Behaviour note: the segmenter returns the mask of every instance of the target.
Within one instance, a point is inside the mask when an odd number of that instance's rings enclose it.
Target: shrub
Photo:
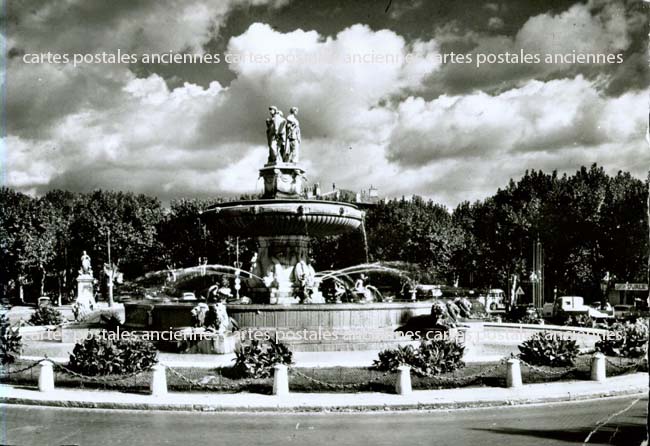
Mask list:
[[[544,325],[544,319],[536,315],[532,314],[525,314],[523,315],[506,315],[503,319],[508,322],[515,324],[523,324],[540,325]]]
[[[133,373],[140,371],[149,370],[157,361],[157,350],[151,341],[135,338],[129,338],[118,341],[118,347],[121,351],[120,357],[124,365],[124,369],[122,373]]]
[[[54,308],[49,306],[43,306],[38,308],[31,316],[29,320],[29,324],[37,326],[42,325],[57,325],[61,324],[65,320],[61,312]]]
[[[414,367],[420,362],[419,351],[411,345],[407,345],[405,346],[399,346],[395,349],[387,349],[379,352],[378,359],[373,362],[373,366],[379,370],[384,371],[395,371],[400,365],[407,365]]]
[[[396,349],[389,349],[381,351],[372,366],[381,371],[395,371],[401,365],[406,365],[410,366],[415,374],[421,376],[432,376],[452,371],[464,366],[462,359],[464,350],[464,346],[455,340],[439,339],[438,340],[422,341],[417,349],[410,345],[405,346],[401,346]]]
[[[517,306],[519,307],[513,307],[509,312],[505,314],[504,319],[505,321],[513,323],[526,324],[538,324],[536,325],[544,324],[544,320],[540,317],[538,312],[535,310],[533,310],[529,307]]]
[[[557,367],[573,365],[579,351],[578,347],[575,340],[565,338],[557,334],[549,332],[541,332],[534,335],[519,346],[520,354],[520,358],[526,362],[533,365],[545,365]]]
[[[465,365],[462,360],[464,350],[464,346],[456,341],[442,339],[422,342],[419,347],[419,353],[422,360],[421,369],[423,376],[431,376],[452,371]]]
[[[20,355],[22,348],[22,338],[19,332],[19,327],[10,327],[10,323],[5,313],[0,316],[0,362],[4,365],[13,363]]]
[[[94,335],[76,344],[70,357],[68,366],[74,371],[89,376],[96,376],[114,374],[128,374],[148,370],[156,363],[157,351],[154,345],[146,340],[134,338],[114,340],[110,337],[98,335]]]
[[[240,347],[236,352],[236,360],[234,367],[237,373],[241,376],[253,378],[266,378],[272,376],[273,367],[277,364],[292,365],[293,354],[285,344],[279,343],[272,340],[267,344],[263,344],[256,340],[252,340],[249,345]]]
[[[596,350],[608,356],[613,356],[633,358],[644,356],[647,350],[649,335],[647,321],[646,319],[640,319],[634,324],[625,324],[617,323],[612,326],[605,335],[601,335],[601,340],[595,343]]]
[[[109,332],[116,332],[118,328],[122,326],[122,322],[120,316],[116,310],[112,309],[104,309],[92,311],[84,311],[84,308],[76,304],[75,303],[72,307],[73,314],[77,323],[82,323],[89,327],[101,328]]]
[[[108,332],[117,332],[118,328],[120,328],[122,324],[120,317],[115,311],[100,311],[100,317],[99,321],[101,326]]]
[[[540,317],[535,315],[523,315],[517,322],[517,323],[526,324],[531,324],[542,325],[544,324],[544,320]]]
[[[569,316],[568,317],[565,312],[564,321],[563,319],[562,324],[567,326],[588,327],[595,327],[595,322],[593,318],[587,314],[581,314]]]

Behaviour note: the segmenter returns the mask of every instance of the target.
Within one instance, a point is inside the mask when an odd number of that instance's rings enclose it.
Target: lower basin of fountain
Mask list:
[[[294,351],[337,351],[370,350],[394,347],[399,344],[414,342],[410,338],[394,331],[414,316],[430,314],[431,302],[387,302],[359,304],[354,303],[332,304],[279,305],[257,304],[227,304],[228,315],[236,321],[239,327],[239,336],[242,341],[276,339],[288,345]],[[197,302],[159,302],[152,300],[143,300],[125,303],[126,325],[130,330],[164,331],[192,326],[191,310]]]

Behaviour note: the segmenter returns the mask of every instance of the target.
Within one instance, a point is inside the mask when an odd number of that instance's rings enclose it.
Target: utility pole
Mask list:
[[[533,243],[533,271],[531,274],[531,278],[533,293],[533,303],[536,308],[542,308],[544,303],[544,260],[542,243],[540,241],[538,237],[536,242]]]
[[[108,263],[108,267],[106,271],[108,274],[108,303],[109,307],[113,307],[113,283],[114,269],[111,260],[111,233],[110,228],[108,228],[107,237],[107,245]]]

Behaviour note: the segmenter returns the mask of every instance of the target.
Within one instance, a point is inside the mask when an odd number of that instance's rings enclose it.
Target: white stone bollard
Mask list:
[[[605,356],[601,353],[595,353],[592,358],[591,367],[591,380],[593,381],[604,382],[606,379],[606,360]]]
[[[288,367],[283,364],[277,364],[274,366],[273,389],[273,394],[279,396],[285,396],[289,394]]]
[[[404,365],[400,365],[398,369],[399,376],[396,382],[396,393],[403,396],[410,395],[412,392],[411,376],[410,373],[411,369],[410,366]]]
[[[53,364],[48,359],[40,363],[40,370],[38,382],[38,387],[40,392],[46,392],[54,390],[55,387],[54,382],[54,377]]]
[[[522,380],[521,373],[520,360],[512,358],[507,360],[507,388],[516,388],[522,386]]]
[[[167,395],[167,390],[166,369],[164,365],[160,364],[157,364],[152,367],[153,371],[151,385],[150,384],[151,395],[155,397]]]

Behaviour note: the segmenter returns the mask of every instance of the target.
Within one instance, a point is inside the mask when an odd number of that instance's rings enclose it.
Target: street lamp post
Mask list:
[[[239,293],[241,288],[240,269],[242,264],[239,260],[239,236],[236,239],[236,248],[235,275],[234,286],[236,295],[236,299],[239,300]]]
[[[107,244],[108,264],[108,268],[105,269],[105,272],[107,272],[108,280],[108,303],[109,307],[113,307],[113,283],[114,269],[111,260],[111,233],[110,228],[108,228],[107,237]]]

